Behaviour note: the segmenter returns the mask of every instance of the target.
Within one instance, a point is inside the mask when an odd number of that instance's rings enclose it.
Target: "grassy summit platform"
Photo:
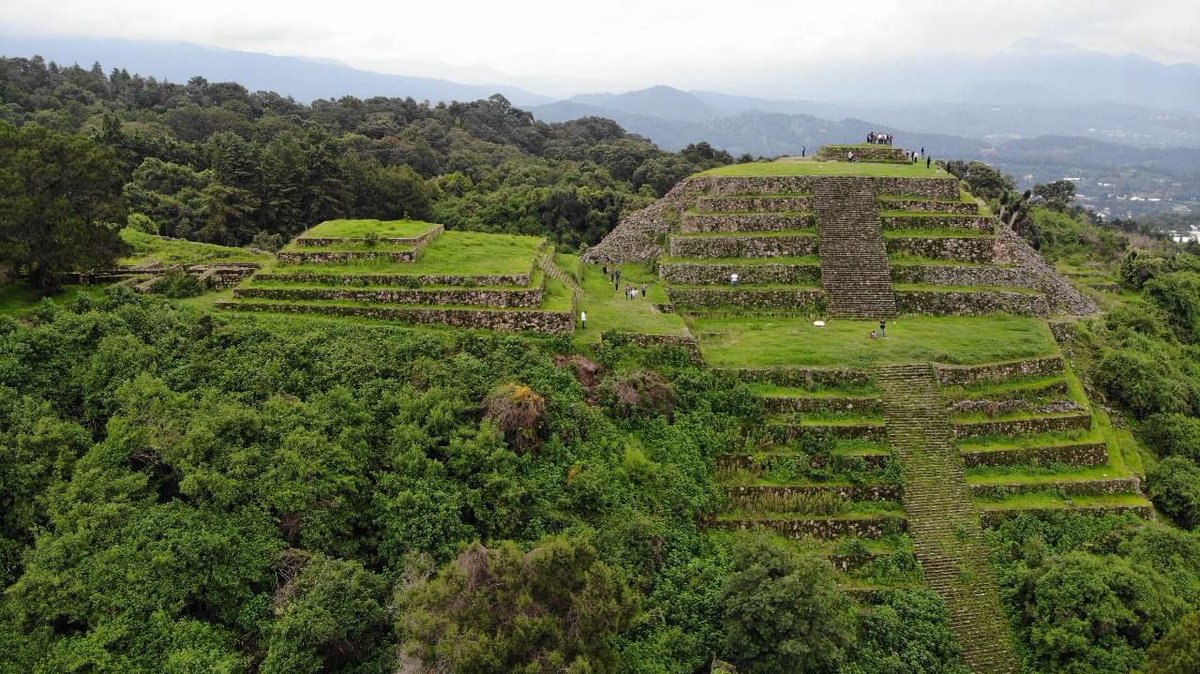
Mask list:
[[[299,265],[272,262],[264,268],[263,273],[282,274],[304,274],[309,273],[338,274],[441,275],[467,276],[529,273],[545,240],[539,237],[474,232],[448,231],[430,242],[424,249],[419,260],[409,263],[399,263],[382,260],[366,260],[339,264]]]
[[[852,163],[844,162],[820,161],[810,158],[788,157],[770,162],[758,162],[730,165],[703,172],[700,176],[750,177],[771,176],[854,176],[877,177],[922,178],[953,178],[951,174],[936,166],[926,168],[923,161],[917,164],[900,164],[861,162]]]
[[[407,219],[384,221],[373,219],[337,219],[321,223],[304,232],[301,236],[315,238],[360,238],[372,233],[381,238],[416,237],[431,231],[438,225],[422,221]]]
[[[1001,361],[1054,354],[1058,349],[1045,321],[1033,318],[1000,315],[985,317],[937,317],[915,316],[889,320],[886,339],[869,339],[869,332],[879,329],[877,321],[832,320],[825,327],[815,327],[809,319],[754,317],[722,318],[694,318],[689,321],[706,362],[715,367],[733,368],[835,366],[863,369],[885,364],[933,361],[960,364]]]

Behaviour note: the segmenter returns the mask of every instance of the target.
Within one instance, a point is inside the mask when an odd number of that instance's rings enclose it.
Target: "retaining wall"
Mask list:
[[[987,382],[1001,382],[1016,378],[1058,375],[1064,373],[1064,363],[1059,355],[1038,358],[964,366],[960,365],[934,364],[941,385],[958,385]]]
[[[282,264],[329,264],[369,260],[384,260],[399,263],[408,263],[415,262],[419,255],[419,249],[404,251],[375,251],[371,250],[357,251],[280,251],[275,255]]]
[[[885,237],[885,246],[889,254],[911,255],[940,260],[948,260],[973,263],[996,263],[1001,261],[1001,257],[997,254],[997,239],[985,236],[979,237]]]
[[[993,436],[1012,436],[1027,435],[1074,430],[1088,430],[1091,425],[1091,416],[1087,414],[1031,418],[1030,419],[963,422],[953,424],[955,436],[960,439]]]
[[[1106,465],[1108,461],[1107,448],[1103,442],[1094,442],[1054,446],[1031,447],[989,451],[963,451],[962,456],[966,467],[1029,465],[1033,464],[1046,465],[1055,463],[1083,467]]]
[[[818,390],[822,388],[853,386],[865,387],[873,384],[873,379],[868,372],[846,368],[807,368],[778,367],[774,368],[735,368],[721,369],[717,371],[746,383],[754,383],[771,384],[776,386],[812,390]]]
[[[892,281],[896,283],[926,284],[956,286],[994,286],[1024,288],[1034,288],[1034,281],[1020,269],[1007,267],[989,266],[914,265],[901,264],[891,264]]]
[[[255,280],[295,283],[313,283],[325,285],[366,286],[379,285],[413,287],[432,285],[442,285],[470,287],[475,286],[498,286],[503,285],[530,286],[532,272],[523,274],[458,276],[450,275],[343,274],[317,273],[302,273],[284,274],[264,273],[256,275]]]
[[[942,215],[880,215],[881,228],[888,230],[923,229],[953,229],[994,233],[996,223],[994,219],[977,215],[971,216],[966,216],[946,214]]]
[[[1065,512],[1074,514],[1096,516],[1127,513],[1136,515],[1143,518],[1153,520],[1155,516],[1152,507],[1147,505],[1124,505],[1120,506],[1097,506],[1062,508],[1028,508],[1008,510],[994,509],[983,510],[980,514],[981,523],[986,527],[994,527],[1011,518],[1023,515],[1052,516]]]
[[[933,315],[968,315],[1009,314],[1033,316],[1049,316],[1049,306],[1044,296],[993,290],[967,291],[949,291],[903,290],[897,289],[895,293],[897,310],[901,313]]]
[[[974,496],[982,498],[1001,499],[1013,495],[1033,493],[1048,492],[1070,496],[1081,495],[1097,495],[1136,494],[1140,493],[1140,480],[1135,477],[1088,480],[1070,480],[1048,483],[971,484],[970,489]]]
[[[793,195],[785,196],[753,196],[731,197],[700,197],[697,202],[697,209],[703,212],[722,213],[773,212],[787,212],[808,211],[812,209],[811,198],[807,196]]]
[[[391,289],[297,288],[248,287],[235,290],[234,295],[240,298],[262,298],[276,300],[339,300],[405,304],[461,305],[514,308],[518,307],[535,308],[541,305],[544,298],[544,291],[541,287],[518,290],[460,289]]]
[[[669,287],[667,291],[673,306],[694,309],[719,308],[732,308],[748,310],[764,310],[774,312],[783,312],[792,311],[804,314],[824,311],[826,302],[824,290],[818,289],[763,289],[741,288],[689,288]]]
[[[786,443],[799,438],[809,437],[843,439],[852,439],[876,442],[886,442],[886,427],[883,423],[871,424],[798,424],[775,423],[763,425],[763,428],[770,434],[774,441],[780,444]]]
[[[903,518],[882,516],[874,518],[828,518],[729,520],[719,521],[716,526],[736,530],[751,530],[759,528],[770,529],[783,536],[795,539],[810,537],[821,539],[831,539],[846,536],[855,536],[872,539],[895,533],[900,533],[906,530],[906,523]]]
[[[790,460],[800,457],[807,459],[806,465],[810,468],[821,469],[828,467],[835,470],[840,466],[856,469],[860,467],[870,470],[877,470],[885,468],[890,465],[892,458],[889,454],[872,454],[850,455],[839,454],[797,455],[763,455],[741,454],[724,454],[717,457],[718,466],[725,470],[739,470],[760,473],[767,472],[775,457],[785,457]]]
[[[414,237],[380,237],[375,240],[379,243],[405,245],[410,245],[418,247],[422,247],[444,232],[444,225],[438,224],[425,233]],[[293,240],[298,246],[318,247],[349,243],[365,243],[369,240],[364,237],[306,237],[302,236]]]
[[[941,213],[965,215],[979,215],[979,210],[978,204],[971,202],[900,198],[895,199],[887,198],[880,198],[879,203],[880,210],[895,210],[928,213]]]
[[[847,501],[899,501],[903,496],[903,488],[898,485],[811,485],[789,486],[725,486],[725,493],[732,499],[736,500],[740,499],[751,500],[764,497],[780,498],[831,495]]]
[[[757,232],[808,229],[815,227],[815,218],[812,213],[747,213],[725,214],[685,213],[682,217],[681,231],[685,233],[720,232]]]
[[[323,305],[307,305],[282,303],[218,302],[216,307],[227,310],[360,317],[420,324],[438,324],[456,327],[516,331],[532,331],[552,333],[571,333],[575,327],[574,313],[539,311],[464,309],[399,308],[367,306]]]
[[[818,240],[816,236],[731,236],[686,237],[672,236],[669,243],[670,256],[682,258],[795,257],[817,254]]]
[[[864,397],[860,398],[824,396],[810,397],[763,396],[764,405],[769,412],[778,413],[831,413],[852,411],[856,413],[867,414],[882,413],[883,409],[882,399],[877,397]]]
[[[732,261],[719,263],[700,263],[682,262],[660,263],[658,276],[668,283],[686,285],[711,285],[728,283],[731,275],[737,272],[740,283],[753,284],[782,284],[791,285],[820,283],[821,271],[819,263],[809,264],[752,264],[740,263]]]

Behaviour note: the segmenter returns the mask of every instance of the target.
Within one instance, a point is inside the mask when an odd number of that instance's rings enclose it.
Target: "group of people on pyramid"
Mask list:
[[[872,131],[867,134],[867,143],[869,144],[892,145],[894,139],[893,134],[877,132]]]

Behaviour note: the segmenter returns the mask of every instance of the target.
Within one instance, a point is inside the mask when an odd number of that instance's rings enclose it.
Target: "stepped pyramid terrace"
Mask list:
[[[1055,324],[1097,311],[1094,303],[1071,286],[944,170],[888,146],[847,145],[822,147],[815,158],[793,158],[723,167],[690,177],[655,204],[626,218],[602,243],[586,253],[585,262],[612,265],[655,265],[665,309],[682,316],[703,362],[749,385],[763,402],[767,420],[717,460],[728,503],[709,525],[715,537],[727,530],[762,529],[827,555],[842,574],[844,588],[867,595],[888,587],[927,586],[945,599],[968,666],[975,672],[1017,672],[1020,667],[989,562],[984,530],[1017,513],[1154,513],[1126,459],[1133,454],[1127,435],[1113,430],[1104,411],[1092,405],[1056,342]]]
[[[343,220],[321,223],[298,237],[217,305],[226,311],[330,315],[413,324],[568,333],[580,344],[621,338],[675,348],[751,388],[766,416],[716,460],[726,505],[707,522],[709,535],[722,538],[737,530],[759,529],[827,556],[839,571],[842,586],[867,598],[887,588],[927,586],[945,599],[968,666],[975,672],[1014,672],[1020,669],[989,562],[986,529],[1017,513],[1153,513],[1134,471],[1128,433],[1114,430],[1104,410],[1092,404],[1056,340],[1057,324],[1097,311],[1094,303],[1063,279],[948,173],[893,147],[850,145],[824,147],[813,157],[726,166],[687,178],[656,203],[631,215],[582,258],[557,252],[542,238],[455,231],[428,222]],[[582,310],[589,313],[586,329],[577,320]],[[636,300],[621,291],[637,287]],[[619,282],[604,272],[621,270]]]

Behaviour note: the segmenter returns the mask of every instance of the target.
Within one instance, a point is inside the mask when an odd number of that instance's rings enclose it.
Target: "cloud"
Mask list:
[[[1200,17],[1191,0],[1154,0],[1132,3],[1122,0],[977,0],[955,4],[941,0],[853,0],[831,3],[803,3],[780,0],[736,3],[669,0],[611,0],[605,3],[574,3],[558,0],[425,2],[384,4],[365,0],[322,1],[306,0],[208,0],[196,4],[145,0],[49,0],[0,5],[0,30],[10,33],[185,41],[232,49],[331,59],[373,68],[381,63],[430,64],[429,68],[470,71],[485,63],[493,80],[496,70],[523,80],[631,88],[665,81],[688,87],[811,72],[834,65],[862,65],[904,58],[939,58],[996,53],[1025,38],[1052,40],[1111,53],[1133,52],[1169,62],[1200,62]]]

